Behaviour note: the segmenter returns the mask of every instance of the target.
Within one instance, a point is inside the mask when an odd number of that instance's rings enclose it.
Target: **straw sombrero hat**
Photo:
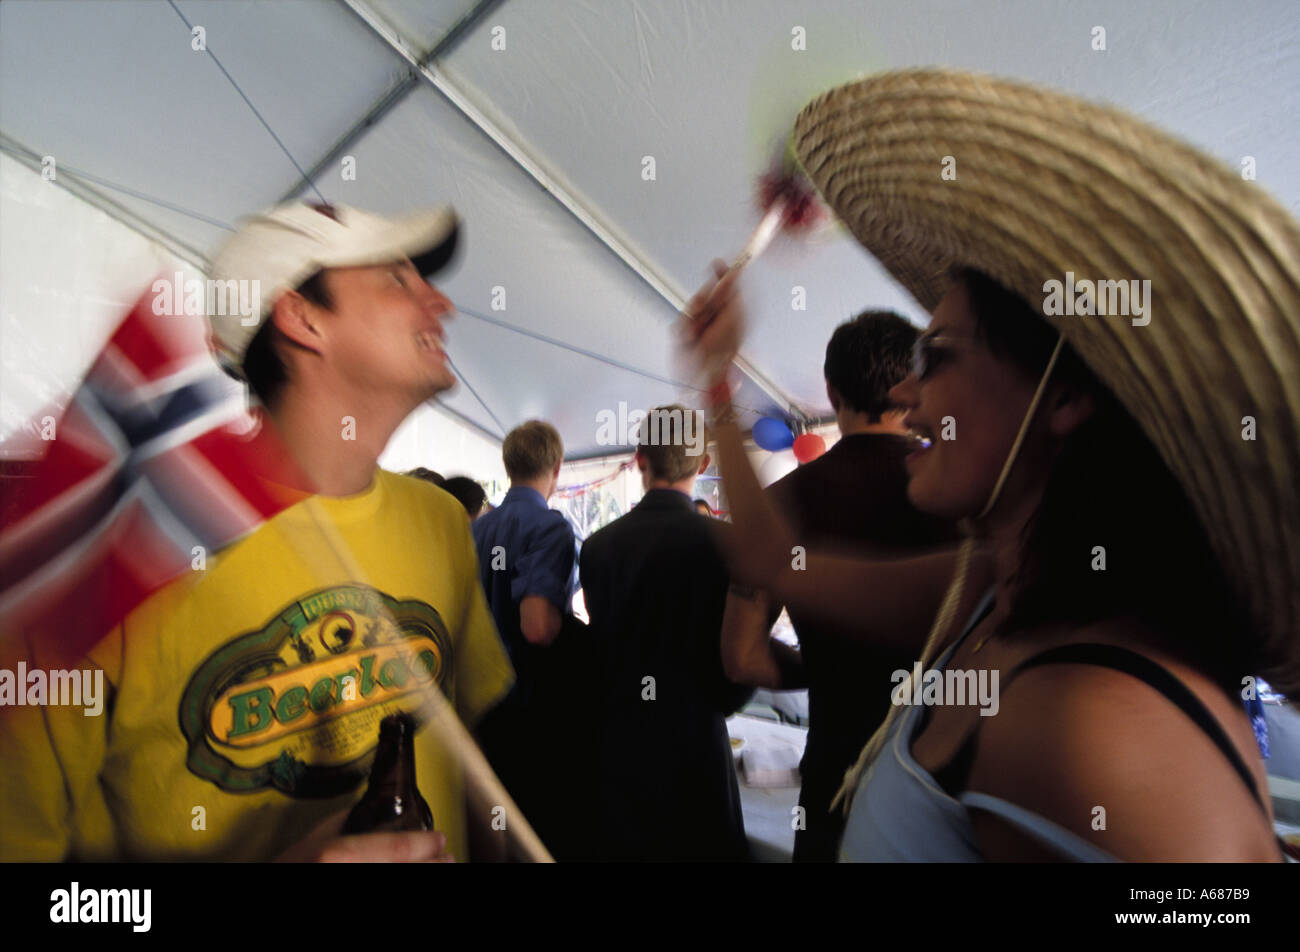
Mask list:
[[[1123,112],[1020,83],[948,70],[911,70],[872,76],[835,89],[815,99],[798,115],[793,136],[796,155],[826,201],[856,237],[926,309],[934,309],[947,287],[950,268],[961,266],[982,270],[1046,313],[1047,281],[1150,281],[1145,315],[1047,316],[1086,363],[1127,407],[1189,495],[1216,552],[1264,631],[1266,666],[1257,672],[1290,694],[1300,691],[1300,655],[1293,648],[1300,626],[1300,227],[1275,201],[1233,171]],[[1243,416],[1255,420],[1255,439],[1245,439]],[[1096,294],[1091,307],[1108,306]]]

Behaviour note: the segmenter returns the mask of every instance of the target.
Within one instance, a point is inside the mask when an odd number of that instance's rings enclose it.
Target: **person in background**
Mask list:
[[[793,528],[799,543],[810,549],[886,557],[955,542],[960,536],[954,524],[920,513],[908,500],[904,458],[915,446],[887,392],[907,375],[918,330],[895,312],[868,311],[838,326],[827,345],[823,369],[828,397],[842,437],[829,451],[773,484],[768,491]],[[728,675],[734,681],[777,690],[808,687],[810,728],[801,766],[804,825],[795,832],[794,862],[834,861],[844,817],[830,811],[830,802],[863,745],[889,712],[892,672],[909,668],[914,658],[907,650],[884,648],[854,636],[853,628],[814,620],[796,609],[790,615],[801,646],[795,650],[769,634],[784,605],[761,591],[734,585],[729,593],[722,631],[722,655]]]
[[[715,514],[710,504],[705,499],[699,498],[695,498],[694,503],[697,512],[702,515],[713,518]]]
[[[478,552],[481,582],[517,676],[513,691],[480,723],[479,738],[486,756],[521,810],[557,859],[570,858],[581,851],[573,844],[581,832],[573,815],[575,772],[580,773],[589,759],[571,708],[584,645],[581,623],[572,618],[570,605],[575,586],[576,537],[567,519],[547,505],[557,486],[564,448],[558,431],[545,421],[531,420],[509,431],[503,443],[503,463],[511,485],[500,506],[474,520],[471,526]],[[567,775],[566,783],[555,782],[560,774]]]
[[[453,476],[445,479],[442,486],[443,490],[454,496],[465,508],[471,521],[482,515],[487,501],[486,493],[478,482],[467,476]]]
[[[644,423],[635,458],[646,494],[630,512],[591,535],[583,545],[580,568],[585,598],[599,657],[604,701],[600,717],[598,801],[602,858],[621,860],[745,860],[749,854],[725,718],[744,704],[752,691],[726,680],[720,655],[719,636],[728,583],[727,572],[711,533],[716,525],[693,511],[692,495],[696,476],[709,464],[708,454],[691,455],[685,439],[649,441],[646,434],[672,432],[665,420],[679,413],[684,436],[686,410],[677,406],[656,408]],[[693,444],[703,450],[706,437]]]
[[[404,475],[424,480],[440,488],[444,486],[445,479],[440,473],[431,470],[425,467],[416,467],[406,472]]]
[[[486,493],[478,482],[467,476],[444,477],[440,474],[424,467],[418,467],[409,471],[405,475],[421,479],[442,489],[457,499],[465,509],[471,521],[475,519],[486,510],[490,511],[491,507],[488,507]]]

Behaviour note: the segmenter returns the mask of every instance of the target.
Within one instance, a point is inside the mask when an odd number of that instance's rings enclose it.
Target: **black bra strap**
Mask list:
[[[1182,710],[1222,751],[1266,814],[1267,810],[1250,771],[1216,719],[1193,693],[1168,671],[1140,654],[1118,646],[1092,643],[1079,643],[1052,648],[1029,659],[1013,670],[1007,680],[1007,685],[1022,671],[1034,667],[1057,663],[1081,663],[1116,669],[1141,680],[1163,695]]]

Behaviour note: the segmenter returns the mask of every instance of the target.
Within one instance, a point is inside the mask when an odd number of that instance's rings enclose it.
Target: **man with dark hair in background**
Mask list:
[[[898,557],[957,539],[956,528],[918,512],[906,498],[907,474],[902,461],[914,446],[887,396],[890,389],[907,375],[918,329],[893,312],[867,311],[836,328],[827,347],[824,368],[827,394],[842,437],[827,453],[784,477],[769,488],[805,548]],[[792,614],[801,647],[795,650],[770,636],[772,625],[783,609],[762,593],[735,585],[728,596],[721,648],[728,675],[737,681],[774,690],[808,688],[810,726],[801,770],[804,829],[796,828],[794,861],[834,861],[844,819],[828,807],[848,768],[889,710],[892,671],[910,670],[914,658],[864,643],[850,633]]]
[[[441,488],[443,487],[445,480],[441,474],[424,467],[416,467],[406,472],[405,475],[423,480]]]
[[[417,467],[408,471],[404,475],[421,479],[440,488],[458,500],[465,509],[471,521],[475,519],[482,513],[487,502],[486,493],[478,482],[467,476],[458,476],[444,477],[440,474],[424,467]]]
[[[445,478],[442,488],[457,499],[464,506],[472,522],[483,513],[487,500],[486,493],[478,482],[467,476],[453,476]]]
[[[601,719],[598,797],[602,858],[622,860],[744,860],[749,856],[725,717],[743,705],[752,692],[725,679],[719,649],[719,634],[729,577],[710,530],[717,525],[695,513],[691,496],[696,477],[709,463],[704,423],[681,406],[655,408],[644,422],[635,459],[646,493],[631,511],[590,536],[582,548],[581,573],[586,604],[601,661],[604,702]]]

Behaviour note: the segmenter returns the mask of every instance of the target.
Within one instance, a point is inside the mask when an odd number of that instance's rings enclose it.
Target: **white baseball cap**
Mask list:
[[[260,300],[260,311],[254,320],[238,314],[208,314],[212,346],[225,371],[243,380],[242,365],[245,352],[279,295],[295,288],[316,272],[324,268],[372,266],[408,256],[422,276],[428,277],[447,265],[456,249],[459,227],[455,210],[446,205],[391,219],[343,205],[324,205],[295,201],[244,219],[238,232],[215,254],[209,274],[213,282],[252,281]]]

